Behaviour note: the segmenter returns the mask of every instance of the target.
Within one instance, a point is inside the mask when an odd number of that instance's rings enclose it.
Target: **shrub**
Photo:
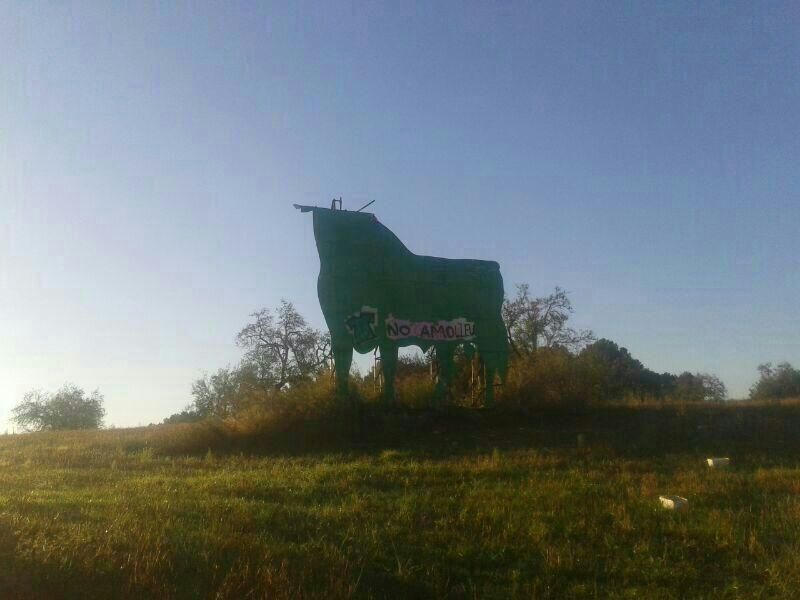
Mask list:
[[[424,408],[436,405],[438,401],[436,387],[430,377],[427,373],[422,375],[418,374],[407,376],[397,381],[396,386],[397,401],[400,405],[415,409]]]
[[[153,445],[156,451],[163,454],[204,454],[210,449],[217,451],[245,450],[273,445],[303,444],[305,437],[339,435],[347,432],[346,425],[353,409],[343,408],[337,403],[333,386],[329,377],[319,377],[315,380],[299,384],[283,390],[258,391],[259,398],[245,403],[247,407],[224,418],[210,417],[194,422],[185,422],[158,428],[153,437]],[[361,402],[361,396],[355,391],[354,400]]]
[[[504,389],[498,401],[504,405],[526,408],[566,406],[572,408],[578,408],[587,402],[591,397],[592,388],[594,383],[591,376],[592,371],[588,364],[577,361],[570,353],[563,349],[541,349],[534,354],[519,357],[512,362]]]

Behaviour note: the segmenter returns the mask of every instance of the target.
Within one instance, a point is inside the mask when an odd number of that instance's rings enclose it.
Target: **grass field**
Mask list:
[[[364,420],[359,434],[342,441],[286,428],[272,446],[238,443],[199,445],[188,455],[181,440],[197,431],[187,426],[0,437],[0,597],[319,598],[478,597],[501,598],[630,597],[789,598],[800,589],[800,442],[795,434],[800,423],[799,406],[769,408],[620,409],[568,414],[498,414],[471,410],[446,414],[419,412]],[[691,507],[681,514],[660,509],[657,498],[665,493],[687,496]],[[716,472],[703,465],[706,455],[731,456],[732,468]]]

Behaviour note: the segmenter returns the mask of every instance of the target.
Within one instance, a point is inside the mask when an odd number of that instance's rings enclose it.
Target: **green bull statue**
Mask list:
[[[501,312],[504,295],[503,283],[498,263],[492,261],[451,259],[415,255],[387,228],[370,213],[294,205],[300,211],[313,213],[314,233],[321,264],[318,280],[318,294],[322,310],[330,332],[338,393],[346,396],[353,349],[364,354],[379,347],[384,379],[384,399],[390,403],[394,398],[394,379],[399,347],[417,345],[424,351],[434,346],[439,363],[439,387],[443,392],[452,379],[454,350],[459,345],[474,344],[483,360],[485,369],[485,402],[487,406],[493,403],[495,375],[505,380],[508,358],[508,344]]]

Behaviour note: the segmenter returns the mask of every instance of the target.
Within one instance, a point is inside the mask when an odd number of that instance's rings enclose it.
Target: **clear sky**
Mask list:
[[[352,210],[375,198],[371,210],[416,253],[498,260],[509,292],[522,281],[542,295],[558,285],[572,292],[575,324],[618,342],[655,371],[705,371],[719,374],[735,398],[745,396],[760,362],[787,360],[800,366],[800,168],[800,9],[797,3],[418,3],[80,3],[0,3],[0,424],[27,389],[54,389],[68,381],[106,394],[107,422],[120,426],[159,421],[189,403],[191,380],[240,359],[233,338],[254,310],[288,298],[316,327],[324,326],[316,295],[317,258],[309,216],[293,210],[292,203],[328,205],[334,195]]]

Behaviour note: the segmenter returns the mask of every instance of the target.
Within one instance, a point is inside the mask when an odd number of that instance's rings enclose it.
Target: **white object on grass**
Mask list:
[[[727,457],[715,457],[706,459],[707,465],[711,468],[723,468],[729,466],[731,460]]]
[[[688,500],[683,497],[675,495],[665,496],[661,495],[659,499],[663,507],[671,510],[675,510],[679,511],[688,508]]]

